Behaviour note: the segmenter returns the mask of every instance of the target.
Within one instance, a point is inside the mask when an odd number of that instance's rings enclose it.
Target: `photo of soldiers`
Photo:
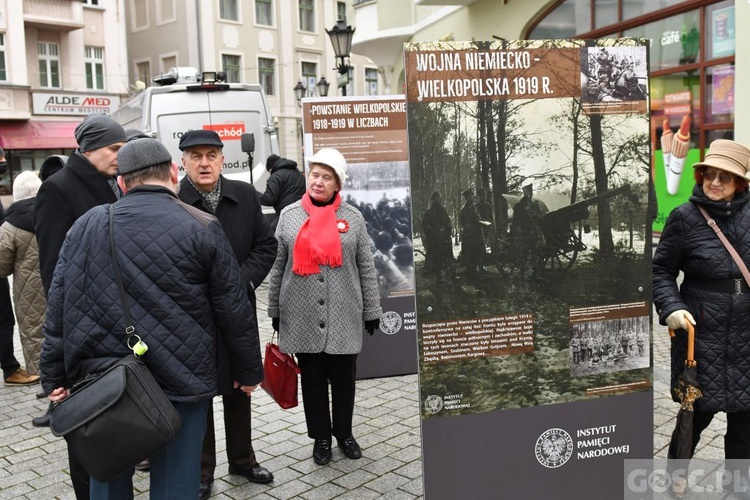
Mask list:
[[[422,229],[422,238],[425,254],[425,271],[436,274],[440,280],[445,272],[449,272],[455,262],[453,254],[451,238],[452,228],[451,221],[442,201],[442,197],[438,191],[433,191],[429,201],[429,208],[423,213],[421,221]]]
[[[648,338],[649,326],[649,316],[638,316],[605,320],[590,321],[571,324],[571,335],[569,344],[571,376],[578,377],[596,374],[635,370],[649,366]]]
[[[517,266],[527,279],[536,274],[541,264],[541,251],[545,244],[545,239],[542,227],[542,221],[547,209],[540,201],[533,198],[533,183],[529,180],[522,185],[523,198],[514,205],[510,234],[510,239],[517,256]]]
[[[476,207],[474,194],[471,187],[462,193],[465,203],[461,209],[459,216],[462,237],[461,246],[461,264],[465,269],[467,276],[479,276],[484,270],[482,266],[484,262],[486,254],[483,233],[483,225],[489,224],[481,220]]]

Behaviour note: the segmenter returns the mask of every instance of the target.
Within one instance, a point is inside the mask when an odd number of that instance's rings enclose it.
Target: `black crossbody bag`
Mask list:
[[[117,362],[102,373],[88,375],[74,385],[69,396],[52,408],[50,427],[54,435],[64,437],[70,449],[93,478],[101,482],[110,481],[171,443],[182,427],[182,419],[142,360],[147,348],[136,333],[131,317],[115,247],[113,226],[114,218],[113,205],[109,207],[109,230],[110,250],[125,322],[126,343],[133,352]]]

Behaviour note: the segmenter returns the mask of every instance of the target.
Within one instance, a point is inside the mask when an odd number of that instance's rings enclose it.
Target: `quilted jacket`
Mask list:
[[[697,321],[695,357],[698,363],[698,377],[703,396],[696,404],[697,411],[750,411],[750,293],[732,294],[731,279],[743,279],[740,270],[698,209],[698,204],[704,207],[746,263],[750,263],[750,205],[747,191],[737,194],[731,202],[712,202],[704,194],[699,184],[694,190],[689,202],[678,207],[669,215],[653,260],[653,299],[662,325],[666,324],[666,319],[673,311],[687,309]],[[672,339],[672,383],[683,368],[686,352],[686,335],[681,331]],[[723,280],[727,287],[726,291],[719,291],[706,286],[707,280]],[[679,290],[676,281],[679,271],[684,271],[684,280]]]
[[[280,349],[284,352],[295,353],[355,354],[361,351],[364,321],[381,318],[381,311],[377,279],[371,247],[371,241],[367,233],[363,216],[354,207],[342,201],[335,218],[347,220],[350,227],[347,232],[340,233],[344,263],[339,267],[320,266],[321,273],[307,276],[296,275],[292,270],[293,246],[300,228],[309,216],[299,201],[282,210],[276,233],[278,241],[278,254],[269,277],[268,312],[270,318],[280,317],[279,338]]]
[[[229,243],[215,218],[179,201],[170,190],[154,186],[142,186],[132,190],[115,204],[115,244],[136,332],[150,348],[143,359],[171,401],[194,402],[216,395],[216,338],[217,330],[228,344],[233,378],[242,385],[257,385],[263,378],[256,319]],[[124,318],[111,262],[108,234],[108,204],[93,209],[76,221],[65,239],[48,297],[49,302],[41,362],[42,384],[46,391],[64,387],[88,373],[102,370],[129,352],[124,341]]]
[[[37,374],[42,340],[42,329],[46,308],[46,300],[39,269],[39,259],[37,242],[34,233],[33,211],[34,207],[34,198],[27,198],[11,205],[8,210],[6,220],[0,227],[0,277],[13,276],[13,293],[15,310],[27,371],[31,374]]]

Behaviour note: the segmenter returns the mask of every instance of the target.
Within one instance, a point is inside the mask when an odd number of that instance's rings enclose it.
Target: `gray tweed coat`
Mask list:
[[[354,207],[342,201],[335,217],[348,221],[350,229],[341,234],[343,265],[337,268],[322,265],[320,274],[300,276],[292,272],[292,258],[294,243],[300,228],[308,217],[299,200],[281,211],[276,234],[278,245],[277,257],[269,275],[268,312],[270,318],[280,317],[279,345],[282,351],[289,353],[305,353],[356,354],[361,350],[364,321],[380,318],[382,312],[379,299],[378,284],[371,248],[371,241],[366,231],[364,218]]]

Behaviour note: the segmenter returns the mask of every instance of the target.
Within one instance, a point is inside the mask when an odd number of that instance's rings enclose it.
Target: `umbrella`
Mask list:
[[[693,441],[692,436],[694,411],[693,403],[703,395],[698,385],[697,374],[697,363],[694,357],[695,329],[688,321],[687,354],[683,371],[678,377],[674,391],[680,400],[680,409],[677,415],[675,428],[673,432],[669,448],[668,459],[688,459],[692,458]],[[670,336],[674,336],[676,332],[669,330]]]

